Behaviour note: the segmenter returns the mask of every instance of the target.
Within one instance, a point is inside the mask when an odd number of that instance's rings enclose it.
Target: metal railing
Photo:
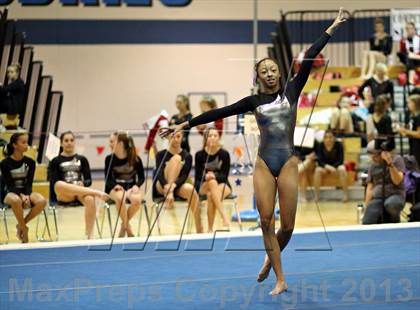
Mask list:
[[[366,44],[368,49],[368,40],[360,38],[365,37],[367,33],[373,33],[374,29],[374,25],[373,18],[383,18],[386,30],[389,34],[390,24],[390,9],[378,9],[372,10],[356,10],[352,12],[344,11],[348,19],[348,23],[344,25],[332,42],[336,43],[333,49],[326,51],[335,62],[341,65],[354,65],[360,59],[360,51],[364,48],[359,44]],[[285,13],[281,12],[282,19],[291,40],[291,48],[294,55],[303,50],[319,36],[319,29],[328,27],[332,20],[336,17],[337,10],[315,10],[313,11],[291,11]],[[312,23],[317,26],[311,27],[304,27],[305,23]]]

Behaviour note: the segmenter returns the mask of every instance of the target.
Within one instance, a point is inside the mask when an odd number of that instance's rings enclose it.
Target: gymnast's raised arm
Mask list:
[[[303,88],[305,85],[309,76],[315,57],[318,55],[328,42],[331,37],[336,30],[340,25],[346,21],[344,15],[343,8],[340,8],[338,15],[334,21],[306,52],[299,71],[292,81],[293,87],[290,88],[292,92],[292,101],[297,101]]]

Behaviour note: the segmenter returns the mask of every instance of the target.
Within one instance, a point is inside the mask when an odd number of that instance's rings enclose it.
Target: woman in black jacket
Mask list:
[[[372,77],[376,63],[387,63],[387,56],[391,54],[392,50],[392,38],[389,34],[385,32],[385,25],[383,19],[377,18],[374,23],[374,33],[369,40],[369,50],[363,52],[363,56],[361,70],[361,79],[367,79]]]
[[[26,94],[25,89],[25,85],[23,81],[20,77],[20,72],[21,68],[19,64],[11,64],[7,69],[7,77],[9,81],[8,85],[4,86],[0,84],[0,113],[5,113],[8,115],[19,115],[20,120],[20,124],[22,124],[25,111],[25,98]]]
[[[340,184],[343,189],[343,202],[347,202],[348,200],[347,173],[344,164],[344,155],[343,146],[341,142],[337,141],[332,131],[329,129],[325,131],[323,143],[320,143],[317,148],[316,151],[318,166],[315,170],[314,179],[314,183],[316,200],[318,201],[320,197],[320,191],[321,181],[323,176],[329,174],[335,174],[339,176]]]

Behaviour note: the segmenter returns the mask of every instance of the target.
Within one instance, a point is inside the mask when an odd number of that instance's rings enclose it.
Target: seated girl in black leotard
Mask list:
[[[158,194],[165,197],[166,208],[172,208],[173,206],[175,195],[187,200],[189,204],[194,216],[197,233],[203,233],[199,205],[199,197],[193,186],[193,185],[186,183],[192,166],[192,156],[186,151],[181,148],[183,136],[183,132],[177,132],[170,140],[168,148],[157,153],[156,158],[156,173],[154,185],[153,185]]]
[[[231,188],[228,179],[230,168],[230,154],[220,145],[220,136],[218,130],[215,128],[209,128],[204,137],[205,144],[204,148],[196,153],[195,158],[195,188],[200,194],[208,196],[207,197],[208,232],[213,232],[213,227],[216,210],[220,211],[223,221],[223,226],[229,228],[229,220],[224,211],[222,200],[231,194]]]
[[[376,98],[376,100],[373,114],[369,114],[366,123],[366,128],[367,138],[368,142],[369,142],[376,138],[387,138],[393,146],[395,143],[393,135],[394,135],[393,130],[392,120],[388,112],[388,110],[390,103],[390,98],[386,95],[381,95]]]
[[[343,203],[348,201],[347,172],[344,165],[344,155],[343,146],[341,142],[337,141],[335,135],[331,129],[327,129],[325,132],[323,142],[317,145],[316,152],[318,167],[316,167],[314,175],[315,201],[320,201],[320,189],[321,185],[322,177],[328,174],[333,174],[339,177],[340,184],[343,189]]]
[[[90,168],[88,160],[84,156],[80,155],[75,152],[75,136],[70,130],[61,134],[60,139],[62,152],[49,163],[49,179],[52,189],[54,189],[51,193],[51,201],[56,202],[70,203],[77,201],[81,203],[85,208],[85,232],[88,239],[94,238],[94,227],[96,216],[96,205],[95,198],[106,200],[110,197],[102,191],[89,188],[92,184]]]
[[[345,21],[342,8],[339,13],[334,22],[307,51],[299,71],[295,77],[285,85],[285,90],[281,89],[279,67],[274,59],[266,58],[257,63],[255,70],[260,89],[258,94],[247,97],[232,105],[206,112],[185,123],[161,131],[161,136],[166,136],[175,132],[183,130],[186,126],[192,127],[227,117],[252,111],[255,115],[260,132],[260,144],[253,177],[254,181],[254,188],[267,254],[258,279],[262,281],[267,277],[272,265],[278,281],[270,294],[274,295],[279,294],[287,289],[281,265],[280,252],[287,244],[291,237],[294,227],[297,202],[298,178],[297,157],[293,155],[293,140],[297,109],[297,103],[301,92],[309,76],[313,60],[327,43],[332,34],[340,24]],[[276,236],[274,228],[274,209],[277,190],[279,194],[281,227]]]
[[[24,243],[28,243],[28,228],[26,224],[38,215],[46,207],[46,200],[41,194],[32,192],[32,186],[36,165],[34,160],[24,155],[28,148],[28,134],[21,132],[12,135],[9,143],[4,150],[7,157],[1,162],[2,185],[5,189],[4,203],[10,205],[18,222],[17,227],[17,237]],[[30,208],[30,212],[24,217],[23,209]]]
[[[107,156],[105,160],[105,175],[106,179],[105,190],[115,202],[116,207],[122,222],[119,234],[119,237],[123,237],[126,235],[129,237],[135,237],[130,222],[130,221],[139,210],[143,196],[140,189],[145,180],[144,170],[142,162],[140,158],[137,154],[133,139],[125,133],[117,133],[116,138],[113,142],[109,141],[112,148],[113,146],[113,154]],[[126,209],[126,199],[130,202],[131,206]]]

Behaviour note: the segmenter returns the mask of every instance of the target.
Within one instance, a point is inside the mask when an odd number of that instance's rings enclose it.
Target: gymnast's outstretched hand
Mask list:
[[[176,132],[184,130],[182,129],[188,125],[188,121],[187,121],[178,125],[167,127],[160,128],[159,132],[159,136],[162,138],[169,138],[169,137],[174,135]]]
[[[345,17],[345,15],[343,7],[340,7],[339,12],[332,24],[326,31],[329,35],[332,35],[338,27],[342,25],[343,23],[347,21],[347,20]]]

